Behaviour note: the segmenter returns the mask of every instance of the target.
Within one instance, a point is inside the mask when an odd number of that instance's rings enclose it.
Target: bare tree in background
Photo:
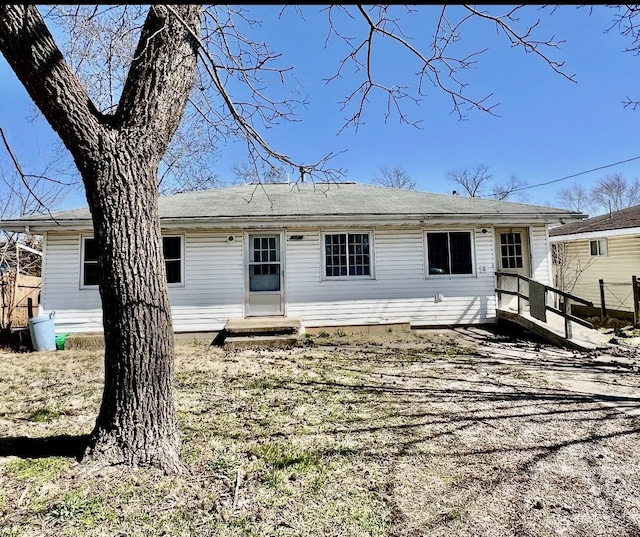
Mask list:
[[[526,183],[518,178],[514,173],[508,179],[501,183],[491,187],[491,193],[489,197],[498,200],[516,199],[520,201],[525,201],[527,198],[526,194],[522,192],[526,187]]]
[[[164,159],[188,116],[200,117],[209,135],[203,141],[213,146],[218,139],[242,139],[252,162],[271,162],[307,176],[333,180],[343,172],[327,168],[331,153],[311,163],[300,163],[271,147],[260,133],[277,122],[295,119],[295,107],[305,101],[275,95],[288,71],[264,41],[244,34],[264,31],[241,8],[213,5],[204,12],[198,5],[104,6],[75,6],[66,16],[79,18],[70,24],[72,46],[65,58],[35,5],[1,5],[0,10],[0,50],[42,114],[58,134],[78,167],[91,211],[97,248],[105,343],[105,382],[102,403],[85,457],[99,465],[156,466],[168,472],[181,471],[180,448],[172,388],[174,341],[158,211],[159,180],[164,167],[178,169]],[[463,28],[472,20],[488,23],[512,45],[544,61],[553,71],[571,80],[562,70],[562,64],[545,55],[559,43],[536,37],[540,20],[523,24],[519,16],[523,6],[482,8],[454,5],[418,10],[412,7],[338,5],[326,7],[330,38],[336,38],[346,48],[333,79],[340,78],[349,65],[364,80],[341,103],[346,114],[345,127],[359,127],[365,107],[377,93],[387,100],[387,117],[396,116],[400,122],[415,125],[401,106],[406,99],[416,101],[427,93],[422,84],[435,86],[449,95],[454,110],[461,118],[468,108],[492,113],[491,95],[477,97],[469,95],[459,73],[474,66],[484,46],[459,55],[453,45],[460,40]],[[373,69],[380,39],[398,47],[397,52],[409,53],[418,64],[418,89],[373,77],[385,71]],[[401,15],[433,29],[420,34],[434,36],[415,46],[401,26]],[[125,43],[121,74],[117,74],[112,48]],[[353,33],[354,20],[364,23],[364,33]],[[97,52],[81,41],[102,44]],[[93,25],[99,17],[108,22]]]
[[[233,176],[233,184],[264,184],[283,183],[288,181],[288,174],[283,166],[268,165],[263,163],[259,166],[254,162],[235,163],[231,169]]]
[[[498,200],[506,200],[515,197],[523,201],[527,197],[521,192],[526,187],[526,183],[518,179],[516,175],[512,175],[505,181],[493,185],[494,177],[489,171],[489,166],[485,164],[477,164],[476,166],[463,168],[449,172],[447,175],[447,180],[455,186],[461,187],[466,194],[471,197],[486,197]]]
[[[591,198],[594,206],[600,209],[600,214],[610,211],[617,211],[640,203],[640,182],[637,178],[632,180],[627,180],[622,173],[615,173],[604,177],[598,180],[591,191]]]
[[[585,212],[589,211],[592,204],[590,193],[581,183],[575,182],[567,187],[561,188],[557,195],[557,198],[561,206],[579,212]]]
[[[416,190],[416,183],[406,171],[401,167],[396,165],[392,167],[384,166],[380,167],[373,177],[372,183],[382,186],[399,189],[410,190]]]
[[[489,167],[485,164],[478,164],[470,168],[468,167],[451,171],[447,173],[447,178],[452,184],[462,188],[467,195],[473,197],[478,197],[482,195],[493,176],[489,171]]]

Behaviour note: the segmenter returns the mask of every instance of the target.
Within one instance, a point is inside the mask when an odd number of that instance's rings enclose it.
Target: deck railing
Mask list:
[[[534,280],[516,273],[502,272],[496,272],[496,287],[495,291],[498,297],[498,308],[502,308],[502,295],[517,296],[517,313],[522,316],[523,308],[523,301],[530,302],[530,286],[538,286],[542,291],[542,299],[544,306],[542,318],[538,316],[532,315],[541,320],[546,322],[546,310],[559,315],[564,318],[565,339],[572,339],[572,332],[571,321],[589,328],[593,328],[593,325],[587,321],[571,314],[570,302],[576,302],[588,306],[593,307],[593,303],[589,301],[576,296],[556,288],[537,282]],[[559,308],[549,305],[547,301],[547,293],[554,293],[558,300]],[[516,290],[505,289],[504,284],[506,280],[517,278]],[[526,287],[521,283],[527,283]]]

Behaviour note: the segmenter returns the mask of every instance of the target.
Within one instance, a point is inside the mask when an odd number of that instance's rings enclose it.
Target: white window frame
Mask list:
[[[589,246],[590,256],[595,257],[604,257],[608,256],[608,246],[606,238],[602,238],[598,239],[593,239],[589,241]],[[595,243],[597,253],[593,254],[592,247]]]
[[[566,246],[564,242],[551,242],[551,248],[552,264],[555,266],[561,266],[565,264],[566,252]]]
[[[181,287],[185,287],[185,234],[163,234],[161,239],[168,238],[180,238],[180,282],[167,283],[168,287],[172,288]],[[166,271],[166,265],[165,268]]]
[[[347,280],[351,281],[356,280],[371,280],[375,279],[375,262],[374,231],[371,229],[329,229],[322,230],[320,243],[321,251],[321,280],[330,281],[334,281]],[[326,276],[326,235],[347,235],[347,246],[348,244],[348,234],[369,234],[369,275],[354,275]]]
[[[86,285],[84,284],[85,266],[85,241],[88,239],[94,239],[93,235],[87,235],[81,234],[80,239],[80,263],[79,286],[80,289],[98,289],[98,284],[90,284]]]
[[[180,238],[180,282],[167,283],[168,287],[172,288],[181,287],[185,287],[185,234],[163,234],[162,239],[171,237]],[[81,235],[80,240],[80,263],[79,286],[80,289],[98,289],[98,284],[84,285],[84,279],[85,255],[85,241],[88,239],[94,239],[93,235]]]
[[[449,228],[443,229],[433,228],[425,229],[423,231],[424,268],[423,269],[425,279],[448,279],[475,278],[477,273],[475,229],[465,228],[461,229]],[[429,260],[428,233],[468,233],[470,237],[471,259],[471,273],[459,274],[429,274]],[[451,259],[449,255],[449,263]]]

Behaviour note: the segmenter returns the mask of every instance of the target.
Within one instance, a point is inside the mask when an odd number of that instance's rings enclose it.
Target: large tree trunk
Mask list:
[[[89,459],[102,463],[160,467],[171,472],[180,471],[179,444],[172,391],[174,340],[166,279],[156,195],[157,169],[119,145],[105,152],[105,160],[100,167],[98,184],[105,187],[88,190],[94,225],[94,234],[100,254],[100,291],[102,300],[105,343],[105,383],[101,407],[86,455]]]
[[[201,7],[192,5],[154,6],[150,7],[117,110],[113,115],[104,115],[96,110],[86,92],[66,63],[36,8],[29,5],[2,5],[0,9],[0,49],[31,97],[72,154],[83,179],[94,224],[95,239],[99,248],[100,290],[102,299],[105,342],[105,385],[102,403],[86,456],[100,464],[153,465],[170,472],[180,471],[179,443],[172,391],[174,349],[170,307],[166,282],[158,208],[157,172],[159,163],[180,121],[194,80]]]

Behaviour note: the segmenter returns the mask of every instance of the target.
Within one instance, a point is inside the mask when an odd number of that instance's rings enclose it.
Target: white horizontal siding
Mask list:
[[[287,241],[287,296],[288,314],[301,317],[306,326],[352,324],[376,324],[392,322],[410,322],[416,324],[460,324],[489,322],[495,318],[493,259],[493,247],[491,234],[482,234],[479,229],[474,235],[476,247],[476,274],[468,276],[425,276],[424,231],[417,228],[377,229],[374,234],[374,265],[375,279],[361,278],[323,279],[321,275],[322,248],[320,231],[306,232],[304,241]],[[436,295],[441,295],[442,300],[436,303]],[[290,234],[303,234],[295,231],[291,229]]]
[[[323,279],[321,229],[287,229],[285,245],[285,302],[287,315],[301,317],[306,326],[408,322],[418,325],[443,325],[493,322],[495,318],[495,269],[493,233],[482,233],[480,229],[447,227],[448,230],[467,229],[473,231],[475,274],[460,276],[425,276],[424,229],[417,227],[380,228],[373,231],[373,263],[375,278]],[[228,319],[243,317],[244,286],[243,269],[244,259],[242,230],[211,231],[201,230],[185,230],[185,285],[169,289],[174,329],[178,331],[215,331],[221,329]],[[55,232],[47,235],[42,301],[46,311],[56,311],[56,332],[93,332],[102,330],[100,299],[97,289],[80,289],[80,234]],[[532,258],[535,278],[549,282],[545,227],[531,228]],[[233,242],[226,239],[233,234]]]
[[[168,288],[172,307],[173,326],[175,331],[213,331],[221,329],[230,317],[241,317],[243,313],[242,260],[242,232],[236,232],[234,242],[226,241],[229,233],[185,232],[185,286]],[[57,333],[73,333],[102,331],[102,311],[98,288],[80,289],[80,234],[47,233],[44,277],[42,285],[42,304],[45,311],[55,311],[55,327]]]

